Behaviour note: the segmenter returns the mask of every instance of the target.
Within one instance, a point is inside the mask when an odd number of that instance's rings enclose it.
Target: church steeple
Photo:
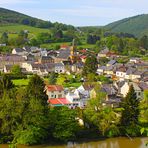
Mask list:
[[[70,49],[70,58],[72,63],[74,63],[76,59],[76,52],[75,39],[73,39],[71,48]]]

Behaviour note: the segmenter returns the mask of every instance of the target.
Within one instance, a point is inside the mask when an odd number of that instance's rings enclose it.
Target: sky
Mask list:
[[[0,0],[0,7],[1,7],[17,11],[25,14],[45,20],[48,20],[52,22],[59,22],[76,26],[100,26],[105,25],[110,23],[124,18],[141,14],[148,14],[148,0]]]

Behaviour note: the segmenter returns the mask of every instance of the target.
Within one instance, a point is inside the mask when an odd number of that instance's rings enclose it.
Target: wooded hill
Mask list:
[[[136,37],[140,37],[144,35],[148,35],[148,14],[141,14],[143,15],[138,15],[136,16],[123,19],[109,24],[104,27],[106,29],[112,32],[115,32],[120,33],[118,32],[129,33],[135,35]]]
[[[53,23],[49,21],[45,21],[40,19],[29,16],[15,11],[9,10],[4,8],[0,8],[0,26],[8,25],[17,24],[32,26],[32,27],[45,28],[56,27],[56,29],[59,25],[63,30],[65,30],[69,28],[74,28],[74,27],[70,25],[66,25],[61,23]]]

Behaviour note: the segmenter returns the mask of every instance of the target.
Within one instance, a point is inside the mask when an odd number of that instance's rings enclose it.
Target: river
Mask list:
[[[91,142],[87,142],[79,144],[78,143],[73,145],[72,143],[68,143],[67,145],[58,145],[54,146],[44,145],[32,146],[28,146],[20,145],[16,147],[19,148],[148,148],[148,146],[146,146],[146,140],[148,143],[148,137],[146,138],[135,138],[131,139],[125,138],[121,137],[123,138],[111,138],[104,140],[97,141]],[[0,148],[8,148],[8,145],[0,145]]]

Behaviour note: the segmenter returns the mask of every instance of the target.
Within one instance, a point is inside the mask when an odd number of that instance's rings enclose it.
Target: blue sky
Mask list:
[[[49,20],[53,22],[57,22],[56,21],[77,26],[94,26],[105,25],[114,21],[119,20],[123,18],[140,14],[148,14],[148,0],[0,0],[0,7],[2,7],[21,12],[28,15],[46,20]]]

